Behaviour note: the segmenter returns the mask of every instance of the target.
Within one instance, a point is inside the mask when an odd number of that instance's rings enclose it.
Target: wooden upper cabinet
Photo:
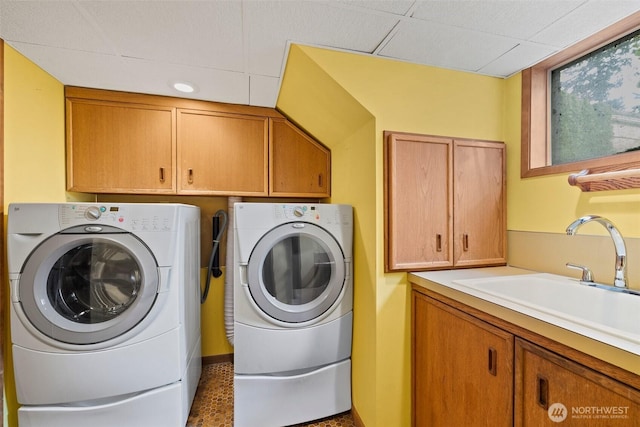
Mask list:
[[[453,156],[451,139],[417,135],[401,134],[389,134],[386,143],[386,217],[387,270],[417,270],[430,268],[449,267],[453,265],[453,250],[450,239],[453,230],[451,213],[452,205],[452,176]]]
[[[101,193],[216,195],[295,197],[330,197],[330,151],[289,122],[276,109],[132,93],[73,87],[65,87],[67,147],[67,189],[71,191]]]
[[[330,197],[330,167],[331,159],[329,150],[321,144],[311,138],[300,130],[287,120],[270,119],[270,138],[271,142],[270,155],[270,195],[277,196]]]
[[[454,144],[454,264],[461,267],[467,266],[506,264],[506,237],[505,144],[496,142],[456,140]]]
[[[67,189],[71,191],[87,192],[144,193],[174,193],[176,188],[175,169],[175,109],[170,107],[129,104],[93,100],[66,98],[67,166]]]
[[[179,167],[178,194],[195,194],[255,196],[268,196],[268,117],[235,115],[196,110],[186,110],[178,109],[178,163]]]
[[[433,136],[389,132],[385,132],[385,211],[386,271],[408,271],[488,265],[506,264],[505,175],[504,144],[499,142],[467,140]]]

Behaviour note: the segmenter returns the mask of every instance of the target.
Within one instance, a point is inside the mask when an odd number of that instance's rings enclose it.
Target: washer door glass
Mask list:
[[[313,224],[300,222],[284,224],[268,232],[258,243],[251,254],[248,265],[248,281],[251,294],[258,307],[270,317],[284,322],[299,323],[314,319],[326,312],[340,297],[345,281],[345,265],[344,254],[332,235],[323,229]]]
[[[69,320],[81,323],[101,323],[112,319],[123,313],[134,303],[142,285],[142,271],[136,260],[129,251],[111,242],[95,241],[77,246],[63,255],[54,263],[47,280],[47,296],[50,304],[60,315]]]
[[[29,321],[42,333],[58,341],[75,344],[93,344],[109,340],[130,330],[145,317],[153,305],[158,291],[159,279],[156,261],[147,247],[133,235],[125,233],[97,235],[67,234],[62,233],[53,236],[36,248],[25,263],[19,285],[20,302]]]

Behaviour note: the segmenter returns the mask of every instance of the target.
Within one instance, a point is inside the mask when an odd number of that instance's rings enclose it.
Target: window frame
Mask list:
[[[522,71],[521,146],[521,178],[535,177],[570,172],[576,172],[587,169],[592,173],[598,173],[636,168],[640,168],[640,151],[618,154],[592,159],[556,165],[549,165],[550,153],[550,76],[552,70],[583,56],[634,31],[640,29],[640,11],[567,48],[533,66]]]

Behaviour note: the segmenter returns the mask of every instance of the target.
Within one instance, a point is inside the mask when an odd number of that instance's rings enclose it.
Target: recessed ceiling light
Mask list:
[[[175,82],[172,87],[178,91],[185,93],[192,93],[196,91],[196,87],[192,83],[184,82]]]

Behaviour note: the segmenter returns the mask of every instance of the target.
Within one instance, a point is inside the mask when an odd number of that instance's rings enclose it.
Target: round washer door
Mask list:
[[[270,317],[284,322],[299,323],[312,320],[322,315],[338,300],[344,286],[346,275],[344,254],[333,236],[322,228],[312,223],[296,222],[281,225],[271,230],[260,239],[251,253],[247,268],[247,278],[250,292],[257,306]]]
[[[19,283],[19,299],[26,317],[37,330],[56,341],[72,344],[96,344],[120,336],[134,327],[149,313],[155,301],[159,286],[159,275],[155,258],[146,245],[135,236],[125,232],[98,234],[68,234],[63,231],[42,242],[30,255],[23,267]]]

